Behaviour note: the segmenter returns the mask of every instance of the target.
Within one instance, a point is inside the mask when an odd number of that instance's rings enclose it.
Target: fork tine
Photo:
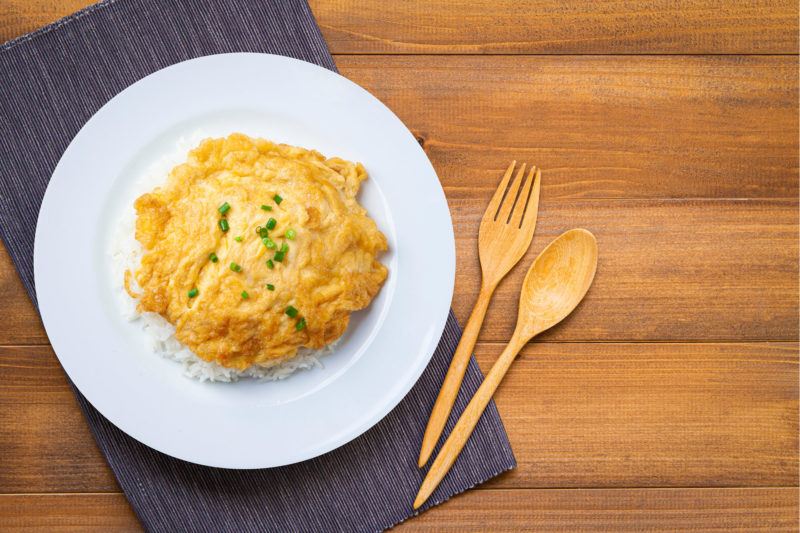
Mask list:
[[[520,167],[512,183],[500,209],[497,219],[498,222],[506,224],[508,220],[516,199],[522,180],[526,166],[524,162]]]
[[[513,160],[506,171],[491,200],[486,210],[485,215],[494,220],[495,218],[507,188],[509,180],[512,174],[516,164],[516,160]]]
[[[515,206],[511,217],[510,224],[514,227],[519,228],[521,225],[521,221],[525,212],[529,198],[532,184],[534,180],[534,175],[537,170],[537,166],[532,166],[525,181],[524,185]]]
[[[522,223],[522,228],[527,231],[533,232],[537,219],[541,182],[541,171],[537,168],[531,193]]]

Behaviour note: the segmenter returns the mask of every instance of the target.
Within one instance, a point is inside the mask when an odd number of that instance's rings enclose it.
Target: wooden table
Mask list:
[[[497,401],[520,467],[407,523],[398,529],[432,531],[573,530],[796,530],[798,514],[798,22],[797,1],[651,0],[565,3],[560,0],[391,1],[317,0],[311,4],[342,73],[370,90],[396,112],[417,135],[436,168],[448,198],[457,237],[458,269],[453,307],[463,324],[478,290],[476,242],[479,217],[505,166],[512,157],[544,168],[539,224],[529,255],[498,289],[476,349],[481,366],[487,370],[512,332],[518,291],[526,266],[552,237],[580,225],[596,233],[600,250],[599,274],[584,304],[568,321],[526,348],[499,391]],[[49,530],[136,530],[139,526],[87,428],[37,317],[4,250],[0,256],[0,295],[6,306],[0,326],[0,528],[34,527]],[[10,39],[84,6],[85,0],[0,0],[0,40]]]

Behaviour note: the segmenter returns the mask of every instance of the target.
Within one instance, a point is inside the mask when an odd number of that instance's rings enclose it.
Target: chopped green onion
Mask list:
[[[191,298],[195,298],[199,293],[198,289],[195,287],[188,291],[188,297]]]
[[[289,251],[289,247],[287,243],[285,242],[283,242],[280,249],[280,252],[284,253],[284,254],[288,252]]]
[[[270,259],[266,261],[266,264],[269,269],[274,269],[274,263],[272,259]]]
[[[235,272],[241,272],[242,268],[241,266],[234,262],[231,262],[230,267],[231,270]]]
[[[272,206],[265,205],[261,205],[261,209],[265,211],[271,211],[273,210]]]
[[[218,262],[218,258],[216,254],[213,252],[212,251],[209,255],[209,260],[213,263],[214,263]]]
[[[274,229],[277,223],[276,219],[272,218],[270,218],[267,223],[266,226],[267,229],[270,230]]]
[[[282,197],[277,194],[273,197],[273,200],[277,203],[275,204],[280,204],[282,201],[283,200]]]
[[[266,286],[269,291],[273,291],[275,290],[275,286],[272,284],[267,284]]]
[[[290,240],[294,240],[296,236],[296,234],[295,230],[291,229],[288,229],[285,233],[285,237]]]
[[[268,237],[265,237],[262,241],[265,246],[269,249],[275,249],[277,245],[276,244],[273,240]]]
[[[296,323],[295,327],[296,331],[300,331],[304,329],[306,326],[306,322],[305,318],[301,317],[299,321]]]
[[[238,242],[242,242],[243,238],[242,236],[236,236],[234,240]]]
[[[229,229],[229,224],[227,220],[223,218],[224,219],[220,219],[218,224],[220,228],[223,232],[227,232]]]
[[[277,252],[276,252],[273,259],[278,262],[282,262],[285,256],[285,252],[279,251]]]
[[[248,299],[249,297],[249,293],[248,295],[247,291],[242,291],[241,295],[242,299]]]
[[[285,312],[289,317],[293,318],[297,316],[298,314],[298,310],[294,307],[290,305],[286,308]]]
[[[269,233],[267,228],[266,227],[262,227],[259,232],[259,236],[263,238],[268,237]]]
[[[217,208],[220,214],[225,215],[231,208],[230,204],[227,202],[225,202]]]

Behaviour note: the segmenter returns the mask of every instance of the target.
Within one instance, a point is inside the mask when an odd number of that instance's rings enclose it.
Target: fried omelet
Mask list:
[[[136,199],[134,206],[137,214],[136,237],[144,250],[138,270],[126,273],[126,289],[139,300],[139,311],[158,313],[176,327],[176,338],[202,359],[242,371],[252,365],[288,359],[302,347],[319,349],[338,339],[347,327],[350,313],[368,306],[387,277],[387,268],[376,259],[387,247],[387,240],[355,198],[362,182],[368,177],[362,165],[337,158],[327,159],[317,152],[233,133],[227,138],[207,139],[189,153],[187,162],[174,168],[164,185]],[[131,278],[135,278],[140,293],[136,295]]]

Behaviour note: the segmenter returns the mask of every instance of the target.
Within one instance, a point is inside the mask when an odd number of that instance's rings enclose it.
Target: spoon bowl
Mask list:
[[[568,316],[581,301],[590,287],[596,271],[598,252],[596,239],[589,231],[582,229],[574,229],[566,232],[550,243],[540,254],[530,268],[523,283],[520,299],[517,327],[521,334],[529,339],[554,326]]]

